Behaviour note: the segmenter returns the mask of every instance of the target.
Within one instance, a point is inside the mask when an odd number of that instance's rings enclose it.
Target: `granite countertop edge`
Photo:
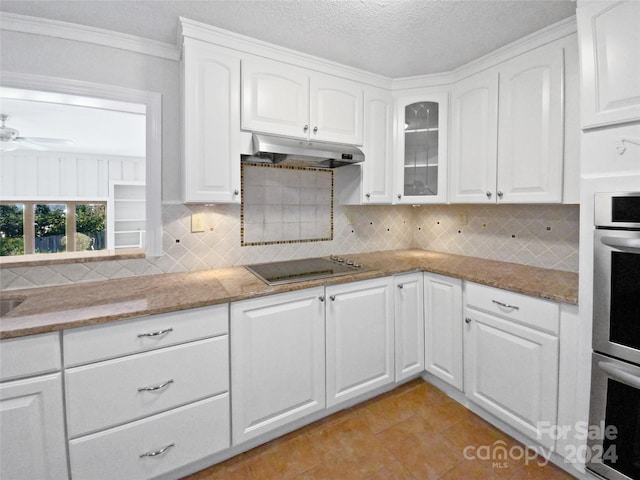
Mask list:
[[[14,299],[23,301],[5,316],[0,317],[0,340],[114,322],[126,319],[214,305],[315,287],[333,285],[417,271],[424,271],[503,289],[556,302],[578,305],[578,273],[534,267],[518,264],[425,250],[410,249],[343,255],[367,266],[367,271],[335,277],[271,286],[265,284],[242,266],[200,271],[151,275],[56,286],[4,291],[0,292],[0,299],[7,300]]]

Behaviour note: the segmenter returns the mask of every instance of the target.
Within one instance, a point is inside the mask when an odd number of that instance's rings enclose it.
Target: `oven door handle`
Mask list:
[[[640,253],[640,238],[624,238],[607,236],[601,238],[601,242],[606,245],[633,253]]]
[[[605,372],[609,377],[620,382],[637,389],[640,389],[640,377],[637,376],[615,365],[615,364],[603,361],[599,361],[598,364],[599,368]]]

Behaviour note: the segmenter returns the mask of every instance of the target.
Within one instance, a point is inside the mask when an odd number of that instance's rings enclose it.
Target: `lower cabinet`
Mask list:
[[[129,480],[153,478],[166,475],[230,447],[230,436],[228,303],[209,307],[152,316],[104,325],[64,331],[66,407],[71,475],[74,480],[90,480],[124,478]],[[93,343],[101,344],[93,352],[85,346]]]
[[[559,319],[558,304],[493,288],[467,283],[465,287],[466,295],[464,349],[464,389],[467,397],[510,426],[533,439],[546,448],[554,448],[556,441],[548,434],[550,425],[556,425],[558,385],[558,344],[557,331]]]
[[[424,295],[425,313],[424,317],[425,327],[424,341],[425,345],[425,367],[426,371],[460,390],[463,390],[463,341],[462,296],[462,280],[431,273],[424,273]]]
[[[0,383],[0,479],[20,480],[45,479],[55,480],[67,478],[67,469],[64,427],[64,419],[61,374],[57,373]]]
[[[370,391],[388,384],[394,382],[394,338],[393,277],[382,278],[326,287],[326,325],[327,407],[331,407]]]
[[[238,444],[312,413],[325,409],[325,358],[324,287],[309,289],[232,303],[231,308],[231,372],[233,445]]]
[[[424,369],[424,325],[423,276],[422,272],[394,276],[395,344],[395,381],[399,382],[422,373]]]

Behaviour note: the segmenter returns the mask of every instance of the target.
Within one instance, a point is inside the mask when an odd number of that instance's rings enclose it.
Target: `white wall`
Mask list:
[[[179,62],[109,47],[52,37],[0,30],[0,64],[3,72],[23,73],[84,81],[159,93],[162,95],[162,180],[163,201],[178,201],[180,197],[181,174],[180,167],[180,85]]]
[[[113,181],[145,181],[145,158],[50,152],[16,151],[2,154],[2,164],[0,170],[0,200],[14,199],[21,200],[32,200],[41,199],[49,201],[58,200],[72,200],[76,198],[99,200],[106,200],[109,194],[109,184]]]

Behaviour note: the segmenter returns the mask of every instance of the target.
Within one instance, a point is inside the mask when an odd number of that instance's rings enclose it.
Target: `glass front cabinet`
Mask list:
[[[435,93],[403,95],[396,97],[396,144],[395,161],[396,169],[394,195],[394,203],[412,204],[447,203],[447,151],[448,93]]]

